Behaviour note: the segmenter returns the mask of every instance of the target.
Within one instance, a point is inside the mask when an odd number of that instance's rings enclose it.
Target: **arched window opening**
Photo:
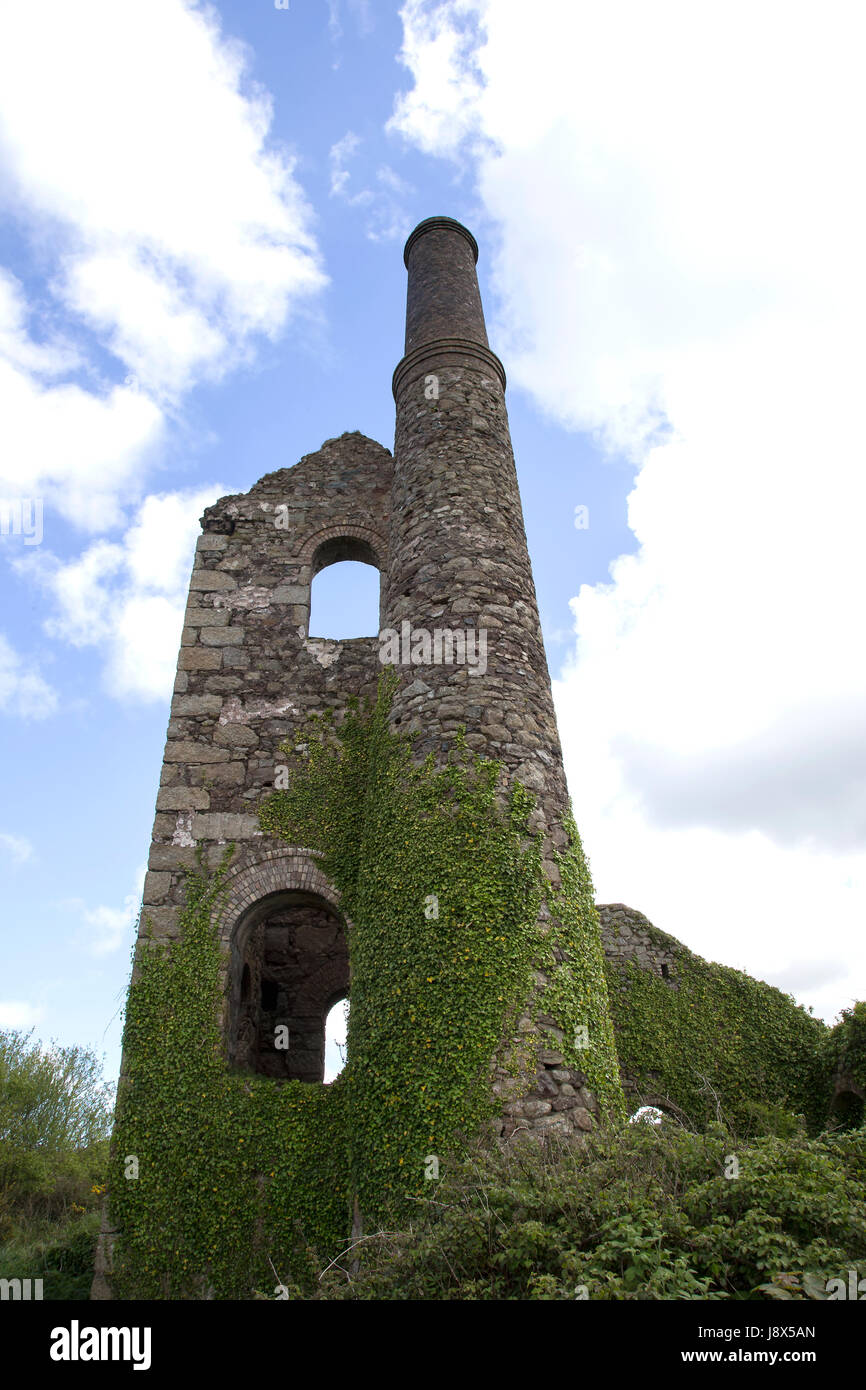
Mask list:
[[[629,1123],[636,1124],[642,1123],[657,1126],[663,1124],[673,1124],[688,1128],[692,1127],[686,1114],[667,1095],[635,1091],[630,1093],[626,1092],[629,1103],[629,1109],[638,1102],[634,1111],[630,1114]]]
[[[314,578],[312,586],[309,637],[343,640],[359,637],[375,636],[379,629],[379,574],[368,565],[354,561],[346,561],[329,566]]]
[[[326,1021],[335,1001],[346,1000],[349,990],[348,947],[343,923],[333,906],[315,893],[284,892],[270,895],[249,909],[235,931],[232,950],[231,1020],[228,1041],[229,1060],[236,1068],[281,1080],[324,1081],[326,1060]]]
[[[309,637],[337,640],[376,636],[380,629],[380,561],[372,546],[365,540],[349,536],[329,539],[319,546],[312,563],[311,605],[307,631]]]
[[[834,1096],[831,1108],[830,1117],[832,1126],[846,1131],[858,1129],[864,1124],[864,1101],[862,1096],[849,1089],[842,1089]]]
[[[325,1066],[324,1079],[326,1083],[333,1081],[345,1066],[347,1054],[347,1032],[350,1002],[347,996],[334,1004],[328,1012],[325,1027]]]

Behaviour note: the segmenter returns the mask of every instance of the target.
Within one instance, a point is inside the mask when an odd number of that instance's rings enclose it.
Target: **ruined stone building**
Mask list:
[[[354,696],[375,699],[383,665],[380,636],[328,641],[309,634],[311,584],[322,568],[348,558],[370,564],[380,572],[380,632],[393,634],[388,659],[398,678],[389,717],[393,732],[411,735],[414,760],[445,761],[462,726],[469,751],[500,763],[506,784],[518,783],[535,797],[527,829],[540,836],[541,867],[549,891],[530,924],[543,941],[579,887],[561,882],[570,843],[568,797],[505,406],[506,371],[488,343],[476,273],[478,249],[471,232],[450,218],[433,216],[414,229],[403,252],[408,275],[405,351],[393,375],[396,422],[394,452],[355,432],[333,438],[292,467],[267,472],[246,494],[224,497],[205,511],[191,578],[144,892],[141,931],[156,943],[178,943],[184,899],[184,872],[195,864],[197,847],[214,867],[230,842],[235,848],[215,923],[223,950],[221,1036],[228,1072],[305,1086],[292,1113],[313,1093],[340,1092],[323,1084],[325,1020],[334,1003],[371,984],[352,978],[352,925],[316,851],[262,831],[258,809],[277,784],[282,745],[326,707],[341,716]],[[622,1110],[614,1035],[630,1110],[647,1101],[696,1120],[703,1083],[718,1051],[718,1019],[707,1019],[692,1076],[681,1055],[693,1009],[679,1006],[694,957],[621,905],[601,909],[601,928],[590,900],[574,912],[570,947],[554,948],[546,965],[533,969],[529,994],[503,1003],[504,1035],[482,1067],[494,1105],[493,1133],[507,1140],[516,1130],[577,1136],[593,1127],[605,1107]],[[809,1067],[819,1027],[776,990],[750,982],[775,998],[778,1018],[796,1017],[796,1058]],[[761,1060],[783,1080],[754,1079],[755,1089],[786,1099],[782,1040]],[[344,1195],[358,1222],[359,1175],[368,1160],[357,1149]],[[646,1066],[628,1000],[640,1000]],[[743,1016],[755,1022],[757,997],[744,988]],[[380,1100],[411,1112],[404,1079],[401,1094]],[[353,1045],[363,1052],[364,1035],[349,1033],[350,1101]],[[300,1157],[291,1182],[313,1181]],[[423,1152],[393,1159],[405,1168],[423,1160]],[[290,1046],[273,1045],[277,1027],[285,1028]],[[454,1092],[453,1077],[444,1076],[442,1094]]]
[[[497,759],[539,798],[534,827],[549,831],[548,850],[563,847],[567,792],[505,407],[505,370],[488,343],[475,266],[479,250],[471,233],[452,219],[436,217],[421,223],[407,240],[404,257],[408,272],[405,354],[393,374],[396,426],[394,453],[357,433],[343,434],[289,468],[267,473],[247,494],[223,498],[205,512],[196,550],[141,914],[160,936],[176,932],[185,869],[199,844],[214,858],[230,840],[238,846],[221,925],[231,956],[227,1037],[229,1058],[269,1075],[322,1081],[325,1016],[350,991],[348,948],[334,891],[302,848],[291,852],[262,835],[256,807],[273,782],[280,743],[315,710],[344,707],[351,696],[374,695],[382,667],[378,634],[343,642],[308,636],[312,578],[324,567],[346,558],[373,565],[381,575],[380,630],[468,633],[470,662],[405,664],[391,715],[395,728],[414,734],[417,757],[448,750],[457,726],[465,725],[471,749]],[[298,1045],[275,1054],[271,1032],[278,1013]],[[560,1129],[585,1118],[579,1106],[558,1112]],[[550,1114],[546,1092],[535,1122],[543,1124]],[[472,665],[483,632],[486,660]]]

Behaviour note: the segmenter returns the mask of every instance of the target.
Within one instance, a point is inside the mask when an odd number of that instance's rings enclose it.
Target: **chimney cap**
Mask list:
[[[408,259],[410,248],[419,237],[428,231],[438,229],[455,231],[462,235],[469,243],[473,253],[474,261],[477,265],[478,255],[478,245],[472,233],[464,226],[454,219],[444,216],[434,216],[424,220],[416,226],[407,239],[404,249],[404,263],[408,269]]]

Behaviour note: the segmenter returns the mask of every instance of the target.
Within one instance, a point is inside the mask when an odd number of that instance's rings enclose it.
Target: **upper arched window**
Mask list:
[[[326,541],[317,550],[312,567],[311,603],[307,634],[311,638],[346,639],[376,636],[380,628],[380,579],[377,556],[368,542],[356,538],[346,537]]]

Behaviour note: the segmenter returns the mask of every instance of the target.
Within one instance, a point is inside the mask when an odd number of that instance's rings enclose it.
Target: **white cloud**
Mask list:
[[[146,869],[142,864],[136,872],[135,888],[126,896],[122,907],[118,908],[102,905],[90,909],[80,902],[76,903],[89,930],[88,951],[98,957],[112,953],[125,944],[131,944],[132,930],[136,923],[142,898]]]
[[[33,858],[34,850],[32,843],[25,837],[4,832],[0,832],[0,850],[9,855],[14,863],[23,863]]]
[[[343,32],[340,20],[339,7],[339,0],[327,0],[328,10],[328,18],[329,36],[332,42],[337,43],[342,36]],[[336,61],[332,66],[336,67],[339,65]]]
[[[189,492],[147,496],[121,542],[96,541],[75,560],[63,564],[47,552],[19,562],[19,568],[31,572],[55,600],[56,612],[46,623],[47,634],[77,647],[96,646],[105,650],[104,682],[108,692],[120,698],[163,700],[170,694],[173,684],[189,579],[202,510],[226,492],[219,484]]]
[[[34,11],[15,6],[6,12],[1,72],[3,145],[11,183],[25,211],[54,219],[68,235],[59,281],[75,308],[102,328],[115,326],[123,358],[140,377],[171,389],[173,359],[162,352],[164,323],[176,316],[181,340],[191,315],[203,311],[233,337],[256,331],[275,331],[295,297],[321,288],[323,281],[309,227],[310,213],[293,175],[294,161],[287,153],[265,148],[272,115],[268,94],[247,80],[245,49],[220,34],[216,12],[174,0],[150,0],[147,25],[130,23],[129,9],[107,0],[72,9],[61,0],[47,0]],[[201,350],[188,340],[185,353],[195,366]],[[113,303],[108,298],[118,276],[124,293]],[[94,289],[103,293],[92,308],[86,298]],[[151,291],[158,297],[158,312],[147,301]],[[131,290],[123,276],[140,277]]]
[[[124,907],[120,909],[103,906],[84,911],[84,918],[92,933],[89,949],[93,955],[98,956],[109,954],[117,950],[128,936],[137,918],[139,902],[130,895],[125,900]]]
[[[0,1028],[11,1029],[28,1029],[36,1024],[42,1017],[44,1012],[42,1008],[25,1001],[3,1000],[0,1004]]]
[[[366,37],[374,29],[374,22],[370,7],[369,0],[348,0],[348,9],[354,19],[357,32],[362,37]],[[329,37],[332,43],[337,44],[343,36],[343,28],[340,16],[340,0],[327,0]],[[333,69],[339,68],[341,59],[337,58],[332,64]]]
[[[551,0],[527,25],[525,5],[508,0],[431,4],[413,0],[404,6],[404,58],[415,84],[397,103],[390,128],[429,153],[447,156],[469,175],[489,226],[498,309],[490,334],[515,383],[563,426],[588,432],[638,470],[628,509],[638,551],[613,561],[610,584],[583,586],[573,603],[577,644],[555,692],[572,789],[601,899],[627,900],[704,954],[761,971],[808,969],[822,932],[833,960],[846,959],[844,979],[815,981],[814,1000],[831,1013],[862,987],[866,824],[866,662],[860,637],[866,560],[861,534],[866,490],[861,437],[866,206],[853,176],[866,114],[858,68],[860,12],[841,5],[815,18],[780,4],[729,6],[723,26],[700,5],[593,4]]]
[[[0,266],[0,357],[17,367],[38,375],[53,376],[64,374],[80,364],[80,355],[72,345],[54,335],[39,343],[30,338],[27,325],[29,309],[23,287],[18,279]]]
[[[482,127],[478,107],[482,91],[482,80],[477,61],[477,47],[480,39],[479,22],[488,7],[473,0],[453,0],[449,3],[431,3],[427,0],[407,0],[401,10],[404,32],[401,60],[412,72],[415,86],[397,99],[394,113],[386,128],[404,135],[426,153],[441,155],[455,155],[468,137],[481,138]]]
[[[58,703],[57,694],[33,667],[28,668],[21,657],[14,650],[5,637],[0,634],[0,712],[11,714],[30,719],[43,719],[54,713]]]
[[[7,6],[0,9],[0,171],[6,200],[46,271],[46,287],[26,304],[23,289],[9,275],[0,279],[0,394],[4,399],[0,492],[35,493],[57,503],[75,524],[97,531],[120,523],[122,505],[139,496],[143,467],[162,440],[167,409],[200,380],[214,380],[250,356],[257,334],[274,337],[325,283],[305,198],[294,175],[295,157],[269,140],[271,99],[248,78],[244,47],[220,34],[216,11],[179,0],[149,0],[146,23],[132,22],[130,7],[104,0],[71,7],[62,0],[43,0],[37,7]],[[104,349],[117,358],[128,378],[123,387],[105,381]]]
[[[229,358],[229,341],[226,331],[208,320],[207,308],[190,301],[179,279],[162,268],[149,265],[143,255],[130,248],[95,252],[70,264],[65,296],[76,312],[95,327],[116,356],[132,368],[135,382],[158,392],[170,388],[173,394],[188,390],[198,377],[219,373]]]
[[[365,234],[371,241],[385,241],[404,238],[410,229],[409,215],[405,210],[405,199],[415,190],[387,164],[378,167],[375,177],[376,188],[365,187],[353,194],[349,190],[350,172],[347,165],[357,154],[362,142],[354,132],[349,131],[330,148],[329,157],[331,172],[329,196],[343,198],[350,206],[367,208]]]
[[[3,401],[0,458],[0,496],[41,498],[61,508],[69,519],[87,531],[117,524],[122,518],[117,496],[134,491],[140,470],[162,437],[163,417],[155,402],[130,385],[108,386],[96,393],[73,382],[57,381],[81,363],[77,349],[51,329],[53,315],[46,312],[41,325],[48,333],[40,340],[31,333],[30,321],[38,318],[16,278],[0,270],[0,397]]]
[[[360,138],[353,131],[348,131],[343,137],[332,146],[329,152],[329,160],[331,169],[330,190],[330,196],[343,196],[346,192],[350,176],[347,166],[349,160],[353,158],[361,144]]]

